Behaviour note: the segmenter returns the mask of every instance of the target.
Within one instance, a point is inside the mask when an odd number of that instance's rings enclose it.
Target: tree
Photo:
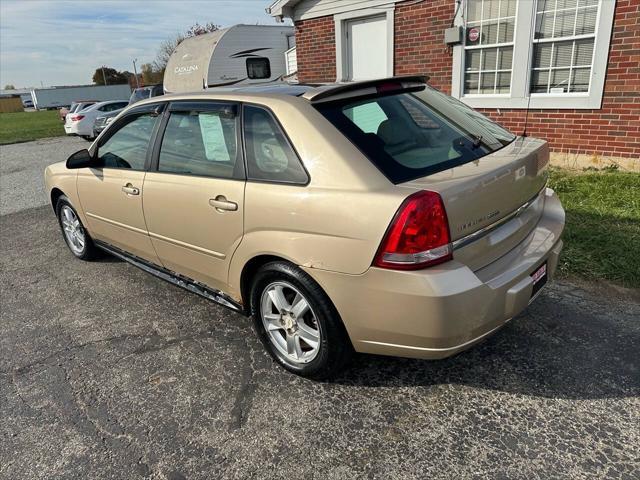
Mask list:
[[[113,68],[107,67],[100,67],[95,70],[92,79],[93,83],[100,85],[105,85],[105,79],[107,85],[128,83],[129,75],[127,72],[120,72]]]
[[[216,31],[221,27],[218,25],[216,25],[211,22],[207,23],[203,26],[196,22],[195,24],[190,27],[187,31],[185,35],[186,38],[193,37],[200,35]]]
[[[211,22],[201,25],[197,22],[190,27],[184,34],[180,33],[173,37],[162,42],[157,53],[156,58],[153,63],[153,71],[160,75],[161,79],[163,77],[166,66],[171,55],[175,49],[184,39],[197,36],[216,31],[221,27]]]
[[[14,90],[16,89],[14,85],[12,84],[8,84],[4,86],[4,90]]]
[[[149,63],[141,64],[141,71],[143,83],[146,85],[150,85],[154,84],[161,83],[163,78],[162,73],[155,71],[153,65]]]

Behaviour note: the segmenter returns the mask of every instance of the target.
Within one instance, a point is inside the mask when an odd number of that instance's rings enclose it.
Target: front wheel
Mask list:
[[[330,300],[318,284],[305,272],[286,262],[273,262],[263,266],[255,276],[251,293],[251,306],[255,328],[263,344],[272,357],[286,369],[299,375],[319,379],[326,378],[334,375],[344,367],[351,356],[353,350],[347,334],[338,313]]]
[[[78,258],[84,260],[92,260],[98,256],[98,251],[88,233],[82,224],[78,215],[66,196],[63,195],[58,198],[56,205],[56,212],[61,230],[66,243],[73,254]]]

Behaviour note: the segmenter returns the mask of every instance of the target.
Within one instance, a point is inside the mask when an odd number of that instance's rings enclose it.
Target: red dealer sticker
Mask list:
[[[478,28],[471,28],[468,32],[468,37],[469,41],[474,42],[475,42],[479,39],[480,33]]]

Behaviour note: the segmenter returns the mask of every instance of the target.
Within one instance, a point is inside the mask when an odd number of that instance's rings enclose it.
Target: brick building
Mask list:
[[[334,82],[407,74],[427,74],[430,84],[480,110],[516,133],[522,133],[528,108],[527,134],[549,140],[556,162],[608,164],[614,162],[633,169],[640,169],[640,0],[439,0],[276,0],[267,11],[277,19],[292,18],[296,28],[298,75],[300,82]],[[445,29],[459,25],[459,43],[445,44]]]

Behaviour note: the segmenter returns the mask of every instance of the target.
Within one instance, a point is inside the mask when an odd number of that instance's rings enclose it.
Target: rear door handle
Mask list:
[[[213,199],[209,199],[210,206],[214,207],[217,211],[222,213],[226,211],[238,211],[238,204],[234,202],[227,200],[225,196],[219,195]]]
[[[139,195],[140,191],[137,187],[135,187],[130,183],[128,183],[122,187],[122,191],[127,194],[130,195]]]

